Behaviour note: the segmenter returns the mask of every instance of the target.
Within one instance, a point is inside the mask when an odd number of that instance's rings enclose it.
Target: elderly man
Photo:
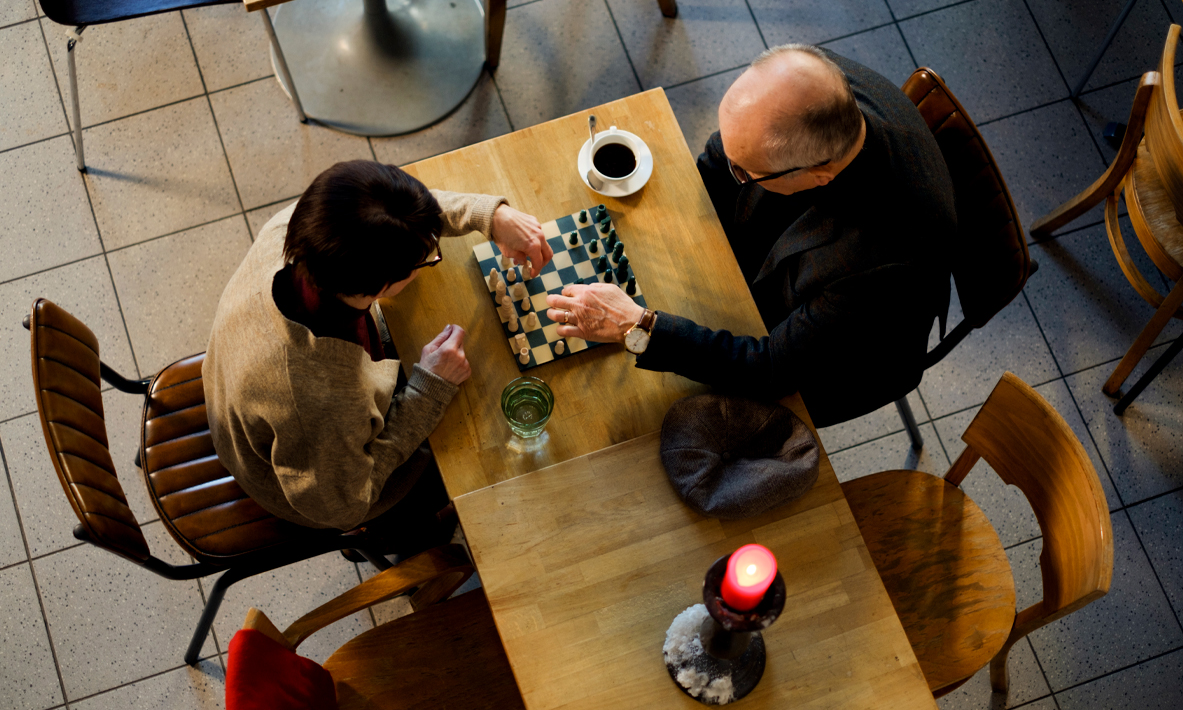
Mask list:
[[[724,390],[768,399],[800,391],[817,426],[824,426],[860,416],[902,397],[919,383],[929,333],[935,318],[943,330],[949,296],[948,244],[957,231],[952,182],[936,141],[913,104],[896,86],[866,67],[813,46],[788,45],[765,51],[728,90],[718,110],[720,131],[712,136],[698,162],[700,173],[770,335],[760,338],[714,330],[670,313],[645,311],[609,284],[574,286],[548,299],[549,317],[565,324],[558,332],[603,342],[626,342],[640,368],[677,373]]]

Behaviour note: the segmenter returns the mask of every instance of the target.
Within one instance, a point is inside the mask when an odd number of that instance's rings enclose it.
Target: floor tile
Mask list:
[[[1114,569],[1111,587],[1107,595],[1078,611],[1029,634],[1031,643],[1052,689],[1057,690],[1094,678],[1183,645],[1183,634],[1124,513],[1113,514]],[[1015,549],[1011,557],[1020,609],[1036,602],[1042,596],[1038,555],[1041,545],[1029,544]]]
[[[1164,496],[1130,508],[1128,513],[1162,585],[1177,615],[1183,617],[1183,491],[1177,491]]]
[[[374,152],[380,162],[398,165],[403,165],[502,135],[510,132],[510,125],[493,80],[485,71],[472,92],[456,110],[441,121],[425,129],[403,136],[371,139]]]
[[[27,22],[0,30],[0,150],[28,143],[69,131],[39,25],[35,22]],[[0,24],[4,24],[3,17],[9,11],[0,7]],[[2,4],[6,8],[16,4],[10,1]]]
[[[983,126],[980,130],[997,163],[1013,199],[1025,233],[1036,220],[1080,192],[1104,172],[1105,166],[1087,129],[1075,107],[1067,100]],[[1073,227],[1103,220],[1103,204],[1075,220]]]
[[[1035,245],[1031,249],[1031,256],[1040,263],[1040,268],[1027,285],[1026,292],[1041,328],[1061,369],[1067,374],[1122,357],[1154,314],[1155,309],[1136,292],[1124,275],[1112,251],[1103,224],[1092,227]],[[1156,269],[1139,244],[1128,219],[1121,218],[1120,223],[1130,251],[1143,273],[1157,285],[1161,283]],[[1174,319],[1155,340],[1160,343],[1173,339],[1183,333],[1183,322]]]
[[[881,471],[905,469],[922,471],[943,477],[949,466],[932,423],[919,426],[925,445],[919,454],[912,449],[910,440],[906,432],[901,432],[831,454],[829,458],[839,480],[843,482]]]
[[[298,195],[274,204],[248,211],[246,214],[252,239],[259,233],[264,225],[276,214],[289,206],[298,199]]]
[[[212,710],[224,708],[225,685],[225,672],[217,659],[199,661],[196,667],[186,666],[109,691],[72,704],[71,709],[84,710],[124,710],[130,708],[138,710]]]
[[[202,94],[203,88],[180,14],[171,12],[135,19],[89,27],[75,49],[82,125],[86,127]],[[67,106],[71,104],[67,66],[66,28],[43,18],[42,23],[56,74]]]
[[[1109,87],[1081,95],[1077,102],[1086,123],[1107,164],[1116,156],[1117,148],[1104,139],[1102,133],[1109,122],[1128,123],[1133,101],[1140,78],[1136,78]],[[1082,184],[1079,189],[1083,190],[1088,184]]]
[[[988,517],[1006,548],[1041,536],[1040,528],[1026,496],[1017,488],[1006,484],[984,460],[980,460],[973,468],[961,487]],[[1067,387],[1062,380],[1056,380],[1035,389],[1067,422],[1088,453],[1102,487],[1110,510],[1122,506]],[[938,420],[934,423],[948,456],[954,462],[967,447],[961,438],[980,409],[976,408]]]
[[[980,123],[1066,97],[1067,90],[1022,0],[976,0],[902,22],[900,27],[919,65],[931,67],[940,74],[974,120]]]
[[[359,584],[357,567],[343,558],[338,552],[333,552],[243,580],[230,588],[214,625],[220,643],[224,648],[242,624],[249,607],[259,608],[281,631],[300,617]],[[354,637],[374,626],[368,612],[360,612],[316,632],[299,646],[297,653],[322,664],[335,650]],[[204,589],[209,590],[214,579],[208,578],[201,581]]]
[[[87,181],[103,241],[107,249],[113,249],[225,217],[241,209],[209,106],[205,98],[198,98],[83,131],[88,169]]]
[[[876,0],[832,0],[828,2],[815,2],[811,0],[749,0],[749,4],[768,45],[773,46],[788,43],[818,44],[892,21],[887,5]]]
[[[1103,365],[1066,378],[1115,486],[1127,505],[1183,486],[1183,472],[1179,464],[1179,452],[1183,444],[1183,363],[1176,360],[1147,387],[1121,417],[1114,415],[1112,409],[1116,401],[1103,394],[1101,388],[1117,363]],[[1152,348],[1127,381],[1123,391],[1127,390],[1168,346],[1161,345]]]
[[[974,330],[941,361],[927,370],[919,388],[931,416],[936,418],[983,403],[1005,371],[1012,371],[1027,383],[1036,386],[1058,377],[1059,373],[1027,303],[1021,295],[1004,308],[983,328]],[[959,302],[954,295],[950,303],[948,321],[950,329],[963,319]],[[935,327],[930,335],[929,350],[938,344],[938,333]]]
[[[214,94],[210,97],[243,204],[248,209],[299,193],[323,170],[340,161],[373,158],[365,138],[346,134],[314,124],[301,124],[290,101],[277,81],[257,82]]]
[[[1083,76],[1125,3],[1117,3],[1104,0],[1030,0],[1029,6],[1069,86],[1074,88]],[[1160,59],[1170,19],[1161,3],[1137,2],[1088,81],[1086,88],[1097,87],[1136,76],[1157,66]]]
[[[6,26],[15,23],[24,21],[36,17],[36,13],[34,5],[31,0],[8,0],[0,5],[0,26]]]
[[[512,125],[517,130],[626,96],[640,90],[605,4],[575,0],[540,0],[508,11],[497,79]],[[572,37],[581,37],[579,45],[572,44]]]
[[[0,441],[3,445],[16,503],[19,510],[30,553],[35,557],[78,545],[79,541],[73,537],[72,531],[78,520],[66,496],[49,456],[38,415],[32,414],[0,424]]]
[[[237,3],[185,9],[183,15],[206,89],[211,92],[274,74],[271,58],[270,44],[259,12],[247,12]]]
[[[827,453],[832,453],[846,449],[856,445],[894,433],[904,431],[904,423],[894,402],[862,417],[818,430],[818,435]],[[908,402],[918,423],[923,424],[930,420],[918,391],[914,390],[907,395]]]
[[[843,56],[858,62],[878,72],[898,86],[902,86],[916,68],[900,33],[897,27],[893,24],[827,43],[823,46]]]
[[[930,12],[937,9],[963,1],[965,0],[887,0],[887,3],[890,7],[896,19],[901,20],[923,12]]]
[[[652,0],[607,0],[626,47],[639,76],[644,89],[680,83],[721,71],[746,65],[765,48],[751,12],[745,0],[697,0],[692,3],[682,2],[677,18],[667,18],[655,11]]]
[[[234,215],[216,222],[110,253],[109,261],[136,357],[143,373],[155,373],[177,360],[205,350],[217,306],[223,290],[249,249],[251,242],[246,224],[241,215]]]
[[[141,525],[157,520],[159,516],[152,502],[141,470],[133,464],[139,447],[144,397],[119,391],[112,388],[103,393],[104,414],[107,425],[109,447],[119,480],[132,511]]]
[[[94,257],[0,285],[0,331],[5,335],[0,341],[0,421],[37,410],[32,387],[29,334],[20,325],[24,316],[29,314],[34,298],[45,297],[71,313],[89,327],[97,336],[103,361],[125,376],[134,377],[137,373],[106,264],[102,257]]]
[[[686,141],[691,154],[695,158],[704,151],[707,140],[718,128],[718,106],[723,96],[734,81],[743,73],[744,68],[731,71],[680,85],[667,91],[667,96]]]
[[[83,181],[76,170],[73,145],[68,135],[0,153],[0,250],[5,256],[0,262],[0,282],[100,253],[102,249]]]
[[[1183,706],[1183,650],[1178,650],[1166,655],[1058,694],[1056,696],[1060,710],[1106,710],[1112,708],[1137,708],[1141,710],[1176,710]]]
[[[0,668],[4,669],[0,676],[0,697],[6,698],[5,707],[15,710],[39,710],[63,703],[61,687],[54,669],[54,659],[29,565],[23,564],[0,570],[0,607],[4,608],[0,616],[0,635],[5,641],[0,647]]]
[[[0,479],[0,569],[23,561],[27,559],[25,545],[13,501],[12,490],[9,484],[9,479],[7,475]],[[6,473],[7,469],[0,463],[0,473]],[[0,435],[0,447],[4,444],[2,435]]]
[[[936,701],[941,710],[975,710],[1012,708],[1029,702],[1033,699],[1045,696],[1050,700],[1050,690],[1028,641],[1023,639],[1011,649],[1008,659],[1010,686],[1004,705],[994,698],[990,683],[988,666],[980,670],[964,685]],[[1055,710],[1054,702],[1047,707]]]
[[[80,698],[155,674],[183,666],[183,656],[204,603],[197,582],[168,580],[94,546],[84,545],[33,561],[68,698]],[[158,522],[143,527],[152,554],[172,564],[184,564],[190,561]],[[204,658],[217,653],[213,638],[208,637],[200,655]]]

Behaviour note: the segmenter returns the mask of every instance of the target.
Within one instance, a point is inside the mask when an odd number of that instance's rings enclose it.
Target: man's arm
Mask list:
[[[700,175],[715,208],[716,213],[726,234],[731,235],[737,199],[740,187],[729,171],[719,132],[717,130],[708,140],[703,153],[698,157],[697,164]]]

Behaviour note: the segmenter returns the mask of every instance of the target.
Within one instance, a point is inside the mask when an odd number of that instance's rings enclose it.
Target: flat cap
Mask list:
[[[805,423],[788,409],[780,405],[715,394],[706,394],[680,399],[673,404],[664,418],[661,435],[661,459],[673,487],[687,505],[706,516],[728,519],[751,517],[800,497],[810,490],[817,478],[820,458],[817,441]]]

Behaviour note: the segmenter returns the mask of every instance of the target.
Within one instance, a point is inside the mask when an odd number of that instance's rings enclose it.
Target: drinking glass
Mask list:
[[[502,410],[512,431],[519,436],[525,438],[537,437],[544,429],[552,413],[554,401],[552,390],[541,380],[527,375],[511,381],[504,389],[501,398]]]

